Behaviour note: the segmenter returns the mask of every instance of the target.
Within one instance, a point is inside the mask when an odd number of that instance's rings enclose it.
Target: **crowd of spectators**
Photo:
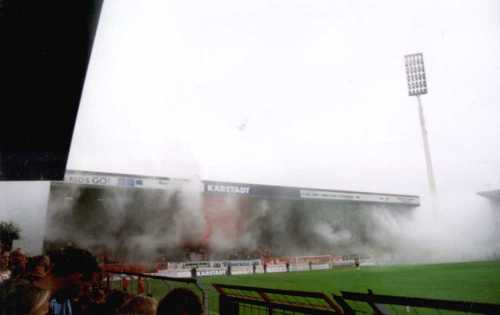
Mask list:
[[[193,291],[183,288],[173,289],[159,301],[147,294],[142,289],[142,294],[134,294],[121,290],[109,288],[104,278],[104,273],[99,266],[95,257],[88,251],[72,247],[66,247],[48,252],[46,255],[28,257],[18,249],[10,252],[5,252],[0,249],[0,315],[105,315],[164,315],[168,314],[199,315],[203,314],[202,304],[199,298]]]

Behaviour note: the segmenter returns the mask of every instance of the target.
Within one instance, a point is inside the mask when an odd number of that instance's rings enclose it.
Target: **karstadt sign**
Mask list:
[[[242,194],[249,194],[250,192],[250,187],[248,186],[225,185],[217,184],[207,184],[206,187],[206,191],[209,192],[231,193]]]

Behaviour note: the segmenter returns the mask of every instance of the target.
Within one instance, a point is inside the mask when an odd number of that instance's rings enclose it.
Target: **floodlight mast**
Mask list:
[[[420,123],[423,141],[427,171],[427,175],[433,211],[436,214],[438,210],[437,191],[434,174],[427,131],[423,109],[420,96],[427,93],[427,85],[423,57],[422,53],[405,55],[405,65],[407,77],[409,96],[416,96],[418,102]]]

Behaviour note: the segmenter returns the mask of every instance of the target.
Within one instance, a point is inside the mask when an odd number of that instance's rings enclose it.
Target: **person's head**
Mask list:
[[[77,296],[80,292],[80,288],[84,283],[92,281],[95,276],[100,270],[95,257],[89,252],[85,250],[72,247],[66,247],[61,249],[51,251],[47,254],[50,260],[51,266],[50,274],[54,284],[53,290],[59,297],[72,297]]]
[[[106,295],[103,289],[97,288],[92,288],[92,289],[89,295],[91,301],[96,304],[105,304],[106,300]]]
[[[9,256],[4,254],[0,253],[0,272],[6,271],[8,269],[9,265]]]
[[[159,315],[199,315],[203,314],[203,309],[202,304],[198,296],[192,291],[188,289],[184,288],[176,288],[169,292],[159,303],[157,313]]]
[[[36,256],[28,258],[28,261],[26,267],[26,271],[27,275],[32,276],[30,277],[43,278],[49,272],[50,266],[50,261],[49,257],[44,255],[39,255],[41,256]]]
[[[118,309],[117,314],[122,315],[156,315],[157,307],[158,304],[156,300],[152,298],[143,296],[135,296]]]
[[[19,248],[10,253],[10,269],[12,273],[12,276],[15,277],[21,275],[25,272],[26,266],[28,260],[27,256],[22,253],[22,252]]]
[[[119,290],[114,289],[110,291],[108,295],[107,294],[106,304],[110,311],[110,313],[116,313],[117,310],[123,306],[130,300],[134,297],[130,294],[126,292]]]

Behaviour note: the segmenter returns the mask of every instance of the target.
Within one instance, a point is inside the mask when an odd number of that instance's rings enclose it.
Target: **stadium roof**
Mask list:
[[[500,200],[500,189],[496,190],[494,190],[488,191],[478,192],[478,195],[488,198],[498,200]]]
[[[203,188],[204,194],[213,196],[224,195],[228,195],[243,196],[268,199],[305,200],[350,202],[361,203],[384,204],[394,204],[415,207],[420,205],[420,196],[412,195],[336,190],[311,188],[251,184],[203,180],[199,183]],[[154,177],[122,174],[110,173],[67,170],[63,182],[53,182],[60,184],[69,184],[146,189],[174,190],[183,184],[192,182],[186,179],[180,179],[165,177]]]

